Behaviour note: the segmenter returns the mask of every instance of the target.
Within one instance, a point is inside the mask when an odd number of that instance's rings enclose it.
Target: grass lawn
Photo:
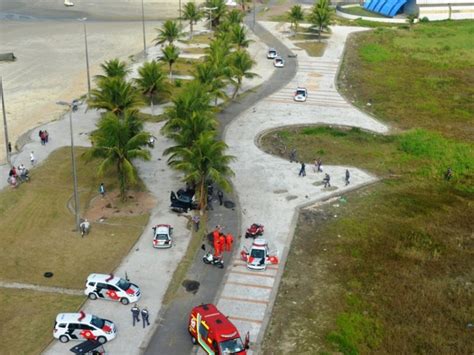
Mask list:
[[[197,63],[201,62],[202,60],[193,59],[185,58],[187,59],[182,58],[178,58],[177,62],[173,64],[173,74],[176,75],[192,75],[193,72]]]
[[[155,115],[150,114],[141,112],[137,112],[136,115],[139,119],[145,122],[152,122],[157,123],[166,120],[167,118],[165,114],[161,114]]]
[[[412,129],[389,136],[380,136],[355,129],[345,130],[319,126],[289,129],[268,133],[261,143],[268,152],[278,152],[282,145],[297,149],[299,157],[309,162],[320,156],[324,163],[357,166],[377,174],[382,179],[380,183],[349,194],[345,198],[322,209],[304,211],[301,215],[264,344],[264,353],[330,353],[337,351],[346,354],[371,353],[472,353],[472,335],[468,327],[474,311],[472,301],[474,269],[473,240],[474,157],[471,136],[473,125],[471,120],[462,121],[460,112],[471,111],[471,101],[439,98],[437,89],[426,83],[427,73],[441,76],[451,83],[448,90],[452,97],[465,97],[472,89],[466,83],[473,70],[464,61],[471,61],[472,53],[465,55],[465,50],[473,45],[465,41],[468,31],[464,22],[421,24],[411,32],[388,30],[360,34],[346,55],[343,73],[350,97],[359,97],[360,92],[385,93],[372,102],[378,112],[391,112],[382,118],[399,127]],[[437,115],[435,120],[425,114],[419,97],[424,89],[423,96],[442,100],[444,114]],[[428,52],[437,53],[438,40],[453,32],[459,35],[449,36],[450,56],[441,53],[429,57]],[[392,69],[398,73],[398,80],[378,82],[374,77],[384,80],[383,70],[390,78]],[[453,168],[454,176],[448,183],[442,176],[449,165]],[[404,102],[410,89],[412,101]],[[347,77],[360,79],[357,86]],[[405,66],[395,63],[391,58],[398,58]],[[404,81],[419,89],[413,91]],[[418,38],[411,35],[419,30]]]
[[[31,172],[32,180],[16,189],[7,188],[0,192],[0,227],[2,239],[0,279],[4,281],[12,281],[70,288],[82,288],[87,275],[92,272],[110,272],[117,266],[136,241],[148,219],[148,214],[107,219],[105,223],[92,223],[91,235],[81,239],[78,233],[73,231],[74,218],[67,208],[68,201],[72,198],[72,181],[70,163],[70,148],[62,148],[52,153],[49,159]],[[78,181],[80,196],[80,205],[83,210],[97,194],[99,182],[104,182],[110,192],[117,186],[116,178],[112,175],[99,180],[96,176],[97,162],[85,162],[77,158]],[[45,271],[53,272],[54,276],[48,279],[43,277]],[[86,150],[82,148],[75,151],[78,157]],[[127,205],[117,207],[125,210]]]
[[[84,297],[64,295],[49,293],[44,293],[26,290],[6,289],[0,289],[0,302],[2,306],[0,309],[0,317],[2,324],[0,328],[0,335],[3,340],[1,354],[38,354],[51,342],[54,322],[56,315],[61,312],[75,312],[84,301]]]
[[[323,55],[326,48],[326,43],[317,41],[313,41],[309,42],[299,42],[293,43],[297,46],[305,50],[309,56],[316,57],[320,57]]]
[[[205,48],[193,47],[188,47],[190,48],[183,49],[183,53],[196,54],[205,54],[206,50]]]
[[[195,34],[191,40],[186,41],[186,43],[195,44],[210,44],[213,38],[212,34],[206,33],[202,33],[204,34]]]
[[[385,18],[385,17],[377,13],[372,12],[367,10],[361,6],[355,6],[351,7],[346,7],[340,10],[343,12],[352,15],[369,17]]]

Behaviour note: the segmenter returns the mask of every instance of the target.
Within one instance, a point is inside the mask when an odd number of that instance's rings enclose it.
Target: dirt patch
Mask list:
[[[119,196],[119,192],[115,192],[107,193],[103,198],[100,194],[93,198],[84,215],[89,221],[98,221],[102,219],[109,219],[115,217],[136,216],[148,213],[156,204],[156,199],[147,192],[139,192],[129,191],[127,193],[128,199],[126,202],[122,202]]]

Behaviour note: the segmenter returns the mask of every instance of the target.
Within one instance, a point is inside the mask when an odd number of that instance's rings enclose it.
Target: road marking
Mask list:
[[[234,261],[233,266],[241,266],[246,268],[246,263],[241,261],[242,260],[238,259]],[[269,265],[268,264],[267,269],[272,270],[278,270],[278,266],[274,265]]]
[[[267,305],[269,302],[270,301],[258,300],[248,299],[236,297],[222,296],[221,295],[221,299],[224,299],[232,301],[238,301],[252,303],[263,304]]]
[[[251,284],[238,282],[233,281],[229,281],[225,284],[231,284],[240,286],[256,288],[269,289],[273,289],[273,287],[271,286],[267,286]]]
[[[228,318],[235,320],[237,320],[252,323],[261,324],[264,322],[262,321],[248,318],[232,316],[228,316]]]
[[[271,278],[274,279],[275,277],[274,275],[270,275],[259,273],[258,271],[254,272],[249,272],[239,271],[231,270],[230,273],[245,275],[255,276]]]

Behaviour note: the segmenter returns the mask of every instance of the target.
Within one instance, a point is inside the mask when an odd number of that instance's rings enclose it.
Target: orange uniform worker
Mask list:
[[[225,244],[226,250],[230,252],[232,250],[233,242],[233,237],[229,232],[225,237],[226,244],[225,242]]]
[[[213,244],[215,252],[215,256],[217,257],[221,255],[222,249],[220,246],[220,236],[218,227],[216,227],[216,228],[213,232]]]
[[[220,252],[221,252],[225,251],[225,247],[226,243],[225,235],[224,234],[220,234],[218,242],[218,244]]]

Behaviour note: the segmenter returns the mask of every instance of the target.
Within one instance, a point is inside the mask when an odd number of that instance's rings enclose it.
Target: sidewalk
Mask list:
[[[358,127],[380,133],[388,132],[387,127],[351,106],[338,93],[335,86],[336,76],[348,33],[364,29],[345,27],[334,27],[324,56],[319,58],[308,56],[289,41],[276,23],[260,22],[264,27],[274,34],[291,50],[298,53],[298,74],[286,87],[267,97],[254,106],[249,108],[230,124],[225,131],[225,140],[229,147],[229,153],[239,158],[231,165],[236,175],[233,181],[242,211],[242,234],[251,223],[261,223],[265,225],[265,238],[269,241],[270,249],[276,249],[280,261],[279,265],[269,267],[265,272],[252,272],[246,269],[245,264],[237,258],[227,273],[227,278],[218,302],[218,308],[232,320],[242,335],[249,331],[253,350],[257,350],[263,338],[286,261],[300,208],[376,181],[376,177],[354,167],[344,166],[323,166],[324,172],[330,174],[333,187],[325,190],[321,184],[323,174],[313,172],[311,161],[307,163],[307,177],[297,177],[300,165],[263,152],[257,146],[258,137],[267,131],[282,126],[308,124],[319,124]],[[293,92],[298,85],[308,88],[308,101],[303,103],[293,102]],[[351,182],[349,186],[344,185],[344,174],[347,167],[351,173]],[[243,239],[240,247],[249,246],[252,241]]]

